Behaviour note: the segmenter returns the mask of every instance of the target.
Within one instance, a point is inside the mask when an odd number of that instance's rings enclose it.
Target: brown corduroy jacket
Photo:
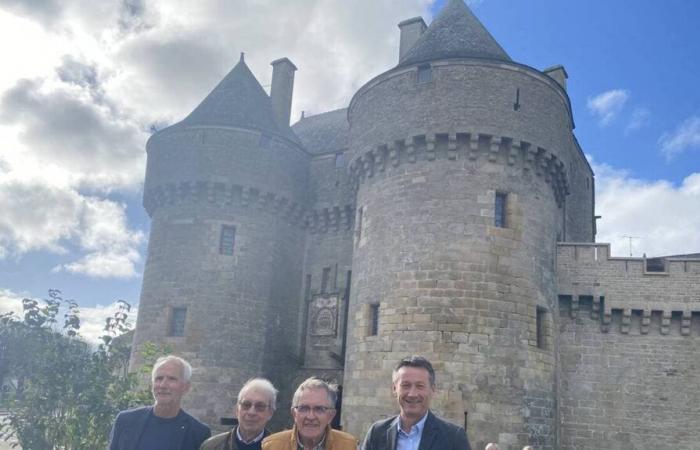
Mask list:
[[[296,426],[293,429],[276,433],[269,436],[262,441],[262,450],[297,450],[297,437]],[[358,446],[358,442],[356,438],[349,434],[338,430],[334,430],[329,427],[326,432],[324,447],[325,450],[357,450]]]

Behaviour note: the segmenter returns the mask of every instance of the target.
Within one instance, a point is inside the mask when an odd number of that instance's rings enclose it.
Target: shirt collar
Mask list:
[[[407,434],[411,433],[416,432],[419,434],[421,434],[426,421],[428,416],[428,411],[416,424],[415,424],[410,428],[409,433],[404,432],[401,427],[401,416],[397,416],[396,424],[399,433]]]
[[[309,450],[324,450],[325,441],[329,433],[329,427],[327,427],[321,440],[316,446],[312,448],[306,449],[302,443],[296,430],[296,425],[295,428],[295,433],[294,433],[296,437],[297,447],[298,449]]]
[[[252,440],[250,441],[245,441],[241,435],[239,429],[240,431],[240,427],[236,427],[236,436],[239,441],[245,444],[250,444],[255,443],[259,441],[263,438],[265,432],[264,428],[261,433]]]

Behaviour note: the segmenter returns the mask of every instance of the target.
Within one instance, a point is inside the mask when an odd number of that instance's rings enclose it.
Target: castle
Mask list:
[[[361,439],[371,422],[396,412],[390,391],[391,367],[409,353],[426,355],[436,366],[438,389],[432,408],[467,429],[474,449],[496,440],[502,449],[519,449],[529,443],[538,449],[698,449],[700,438],[700,263],[699,255],[648,260],[612,257],[607,244],[595,243],[594,175],[575,137],[565,69],[559,65],[542,71],[512,60],[461,0],[449,0],[428,28],[420,17],[400,22],[399,63],[358,89],[347,108],[304,118],[289,127],[295,65],[285,58],[274,61],[271,90],[268,96],[242,59],[188,117],[150,137],[143,202],[152,223],[131,364],[139,365],[139,350],[146,341],[167,344],[196,367],[187,410],[213,425],[231,415],[235,393],[249,376],[268,376],[281,390],[275,427],[289,425],[289,400],[296,385],[311,374],[337,380],[342,386],[341,425]]]

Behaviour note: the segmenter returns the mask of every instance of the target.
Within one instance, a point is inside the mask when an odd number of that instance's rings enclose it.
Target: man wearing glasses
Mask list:
[[[238,424],[230,431],[212,437],[203,443],[199,450],[260,450],[262,441],[269,433],[265,428],[272,416],[276,407],[276,401],[277,391],[269,380],[262,378],[255,378],[246,382],[238,394],[236,407],[233,414],[238,420]]]
[[[303,382],[297,389],[293,397],[291,410],[294,420],[294,429],[273,434],[263,440],[262,450],[357,450],[357,440],[350,434],[340,431],[331,429],[330,424],[336,413],[335,408],[337,396],[337,387],[315,377],[311,377]]]

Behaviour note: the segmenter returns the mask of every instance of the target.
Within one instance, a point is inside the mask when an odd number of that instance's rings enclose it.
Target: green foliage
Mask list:
[[[122,301],[118,302],[118,309],[114,316],[107,318],[101,342],[96,348],[84,341],[79,334],[80,324],[79,307],[75,301],[63,298],[58,290],[50,290],[48,299],[43,303],[30,299],[23,299],[23,320],[12,313],[0,315],[0,382],[4,381],[11,389],[0,398],[0,407],[9,411],[6,422],[0,424],[0,439],[15,438],[24,449],[41,450],[92,450],[106,447],[111,424],[119,410],[150,403],[152,398],[147,387],[139,386],[139,373],[128,373],[130,340],[118,337],[129,330],[128,315],[131,305]],[[164,350],[149,344],[142,369],[149,372],[153,362]],[[57,325],[57,317],[64,310],[62,326]]]

